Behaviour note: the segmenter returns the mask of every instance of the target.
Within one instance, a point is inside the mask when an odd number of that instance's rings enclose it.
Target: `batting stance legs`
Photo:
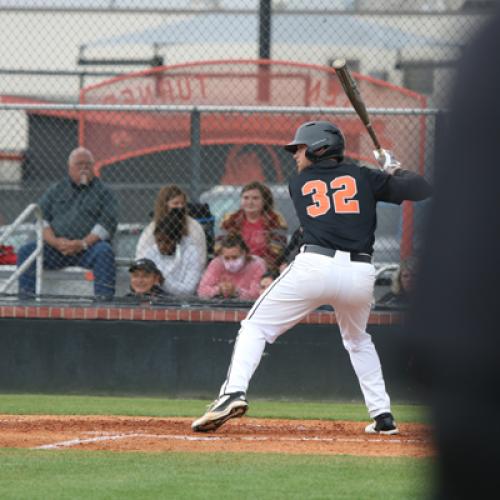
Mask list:
[[[260,361],[266,342],[273,343],[278,337],[296,324],[307,314],[323,304],[330,304],[334,307],[344,346],[348,352],[362,391],[371,418],[390,413],[390,400],[386,390],[379,359],[370,335],[365,330],[372,304],[375,270],[372,264],[364,262],[352,262],[350,253],[337,251],[333,257],[311,253],[301,252],[294,261],[272,284],[256,302],[241,325],[226,379],[221,388],[219,397],[204,415],[193,423],[193,429],[199,431],[215,430],[228,419],[244,414],[248,406],[245,396],[250,380]]]

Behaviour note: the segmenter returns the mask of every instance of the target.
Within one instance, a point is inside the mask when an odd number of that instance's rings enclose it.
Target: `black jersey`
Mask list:
[[[397,171],[393,176],[381,170],[361,166],[348,162],[338,163],[334,160],[324,160],[314,163],[297,174],[291,179],[289,187],[292,200],[303,231],[303,242],[333,249],[372,254],[377,221],[376,212],[376,202],[383,201],[399,204],[406,199],[416,201],[427,198],[431,193],[431,187],[422,177],[406,170]]]

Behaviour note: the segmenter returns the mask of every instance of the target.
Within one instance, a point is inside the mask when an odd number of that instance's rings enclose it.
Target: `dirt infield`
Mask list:
[[[434,455],[429,428],[418,424],[400,424],[401,435],[393,436],[366,435],[363,431],[365,423],[340,421],[258,419],[246,418],[230,421],[215,433],[193,433],[190,428],[191,419],[181,418],[162,418],[91,416],[36,416],[0,415],[0,447],[59,450],[64,449],[158,452],[173,451],[198,452],[270,452],[297,454],[344,454],[370,456],[403,456],[422,457]]]

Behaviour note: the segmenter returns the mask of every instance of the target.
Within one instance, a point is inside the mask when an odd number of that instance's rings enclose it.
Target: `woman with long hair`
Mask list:
[[[181,188],[174,184],[169,184],[162,187],[158,193],[155,202],[153,221],[150,222],[143,231],[139,239],[136,249],[136,259],[143,258],[147,249],[155,243],[154,232],[155,228],[165,217],[173,209],[186,209],[187,205],[187,197],[185,193]],[[196,245],[200,250],[200,259],[206,264],[206,238],[205,233],[201,225],[194,219],[188,215],[186,210],[185,215],[185,227],[183,235],[189,243]]]
[[[392,278],[390,291],[387,293],[377,301],[377,306],[394,307],[406,307],[409,305],[412,292],[414,279],[416,274],[417,262],[416,257],[410,257],[401,261],[400,265]]]
[[[189,261],[198,275],[198,282],[201,275],[201,270],[205,268],[207,257],[206,237],[202,226],[194,219],[187,214],[187,197],[184,191],[178,186],[174,184],[169,184],[162,187],[156,197],[153,220],[143,231],[139,239],[136,250],[136,259],[162,254],[159,248],[162,239],[170,239],[175,242],[175,253],[177,260],[183,255],[189,254]],[[196,289],[197,283],[187,283],[183,286],[168,290],[170,294],[193,293]],[[167,275],[165,275],[165,289],[170,288]],[[165,221],[169,221],[169,231],[164,231]],[[172,224],[179,225],[173,232]],[[176,213],[174,218],[169,217],[172,212]],[[162,258],[165,266],[168,258]],[[170,231],[176,234],[166,234]],[[159,262],[155,263],[161,268]]]
[[[255,181],[245,185],[241,191],[240,204],[240,209],[225,216],[221,224],[221,234],[220,239],[229,234],[239,234],[248,246],[251,254],[256,255],[263,258],[270,269],[277,269],[279,260],[286,245],[286,235],[287,225],[283,216],[274,209],[274,200],[271,190],[261,182]],[[217,252],[220,247],[220,241],[216,247]]]

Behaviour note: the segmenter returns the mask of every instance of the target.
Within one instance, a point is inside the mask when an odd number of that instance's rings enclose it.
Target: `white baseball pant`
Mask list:
[[[380,361],[370,335],[365,331],[373,300],[373,290],[375,278],[375,268],[371,263],[351,262],[349,252],[337,251],[334,258],[314,253],[299,253],[295,259],[258,299],[243,321],[235,344],[231,361],[226,379],[220,390],[220,395],[238,391],[246,392],[251,378],[261,359],[266,342],[272,343],[282,334],[294,326],[307,314],[324,304],[331,304],[335,311],[344,346],[348,352],[355,372],[358,378],[368,411],[371,418],[390,410],[390,399],[386,391]]]

